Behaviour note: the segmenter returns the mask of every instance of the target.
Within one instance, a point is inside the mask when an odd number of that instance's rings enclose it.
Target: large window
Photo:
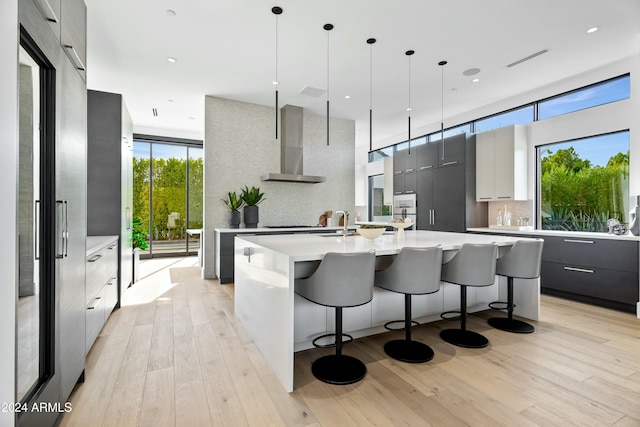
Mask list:
[[[153,141],[146,138],[134,138],[133,181],[133,209],[134,221],[139,222],[146,233],[147,248],[140,251],[144,255],[160,255],[194,253],[198,248],[198,234],[190,235],[186,230],[202,228],[203,154],[202,148],[196,144],[187,144],[174,141]]]
[[[539,164],[540,225],[542,229],[555,230],[597,232],[608,232],[607,219],[614,218],[624,224],[628,224],[628,215],[629,131],[620,132],[541,146],[537,148]]]
[[[527,106],[498,114],[482,119],[475,121],[475,132],[478,133],[492,130],[507,126],[514,125],[531,123],[534,118],[534,108],[532,104]]]
[[[630,76],[626,75],[580,89],[539,102],[538,106],[539,110],[538,114],[540,120],[572,112],[629,98],[630,94]]]

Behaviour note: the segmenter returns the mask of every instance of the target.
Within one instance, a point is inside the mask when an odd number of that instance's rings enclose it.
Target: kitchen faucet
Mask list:
[[[349,212],[347,211],[338,210],[337,212],[336,210],[336,214],[343,214],[344,219],[343,224],[344,228],[343,231],[343,235],[346,237],[348,234],[348,224]]]

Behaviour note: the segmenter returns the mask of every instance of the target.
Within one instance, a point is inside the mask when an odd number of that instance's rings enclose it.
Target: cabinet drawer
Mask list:
[[[544,237],[543,261],[547,261],[576,266],[583,266],[631,272],[638,272],[638,243],[633,241],[619,241],[579,237]]]
[[[117,276],[118,270],[118,244],[114,243],[86,257],[86,304],[88,305],[97,293],[112,277]]]
[[[104,321],[106,321],[116,305],[118,301],[118,280],[117,276],[113,276],[106,284],[104,287]]]
[[[544,261],[541,267],[541,288],[546,288],[588,297],[628,304],[635,304],[638,300],[639,293],[638,282],[638,273],[611,270],[599,268],[583,268],[565,264]]]
[[[102,289],[98,294],[94,296],[86,307],[86,331],[85,352],[88,353],[100,332],[104,323],[104,295]]]

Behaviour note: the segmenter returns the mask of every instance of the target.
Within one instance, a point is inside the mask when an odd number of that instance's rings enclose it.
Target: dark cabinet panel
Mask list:
[[[465,176],[464,169],[464,165],[456,165],[458,166],[439,168],[434,170],[433,188],[433,229],[437,231],[466,232],[465,221],[465,187],[464,182]]]
[[[433,170],[429,169],[425,170],[417,171],[416,179],[417,221],[416,228],[419,230],[433,230],[432,220],[433,198]]]
[[[597,239],[585,237],[545,237],[545,244],[543,255],[543,260],[578,266],[586,266],[634,272],[638,272],[638,243],[631,241],[616,241],[608,239]]]
[[[61,5],[61,31],[60,38],[62,47],[76,69],[84,80],[86,80],[86,7],[83,0],[62,0]]]
[[[437,143],[439,147],[439,165],[440,167],[457,165],[465,163],[466,134],[460,134],[445,139],[443,144],[442,141]]]
[[[438,166],[438,153],[439,148],[438,143],[428,143],[416,147],[416,170],[419,171],[434,168]]]
[[[393,181],[393,191],[394,195],[397,195],[404,194],[405,182],[405,174],[403,173],[396,173],[398,174],[394,174]]]
[[[629,309],[634,310],[639,297],[638,286],[638,273],[597,268],[589,268],[570,266],[560,263],[543,261],[541,272],[541,289],[546,290],[556,291],[577,296],[579,300],[588,301],[584,298],[590,298],[601,301],[591,301],[599,305],[609,306],[606,301],[627,305]]]
[[[412,194],[416,193],[416,172],[410,172],[404,174],[404,194]]]

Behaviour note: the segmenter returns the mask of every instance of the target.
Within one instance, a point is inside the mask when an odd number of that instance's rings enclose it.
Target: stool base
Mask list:
[[[394,340],[385,343],[384,348],[386,354],[392,358],[403,362],[412,363],[421,363],[429,361],[434,358],[434,351],[427,345],[420,342],[409,340]]]
[[[337,385],[345,385],[355,383],[363,379],[366,374],[366,367],[363,362],[351,356],[343,355],[338,356],[334,354],[321,357],[313,362],[312,367],[312,372],[315,377],[320,380],[327,383]]]
[[[519,320],[506,318],[489,318],[488,321],[489,325],[497,329],[509,332],[516,333],[526,334],[527,333],[533,333],[535,329],[533,326],[525,322]]]
[[[480,334],[472,331],[457,329],[448,329],[440,332],[440,336],[444,341],[457,346],[469,348],[483,348],[488,346],[489,342],[487,338]]]

